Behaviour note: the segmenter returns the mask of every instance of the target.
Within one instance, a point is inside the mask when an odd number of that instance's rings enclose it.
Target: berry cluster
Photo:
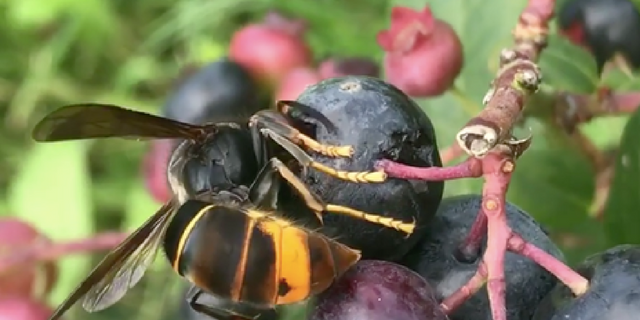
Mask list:
[[[582,299],[588,299],[595,287],[587,287],[589,276],[578,274],[565,266],[563,254],[550,239],[544,229],[525,212],[503,200],[515,159],[528,148],[529,140],[513,140],[511,136],[505,135],[491,138],[492,129],[514,126],[523,98],[517,91],[505,90],[496,94],[498,88],[508,88],[515,74],[503,71],[495,83],[493,93],[486,97],[486,109],[478,118],[496,126],[475,126],[478,121],[470,121],[458,137],[461,149],[474,156],[460,165],[441,169],[417,169],[389,161],[381,161],[378,165],[393,177],[408,179],[445,180],[468,177],[486,177],[484,196],[473,195],[444,199],[435,217],[426,226],[425,236],[405,255],[399,258],[382,255],[371,257],[394,261],[364,260],[346,274],[330,289],[318,297],[315,308],[311,309],[310,319],[507,319],[533,319],[558,319],[567,314],[580,318],[598,314],[593,319],[610,316],[609,311],[581,307]],[[434,17],[428,7],[418,11],[398,6],[392,10],[389,29],[378,33],[377,43],[385,53],[383,63],[384,79],[411,97],[421,98],[438,96],[451,89],[463,65],[462,45],[457,35],[447,23]],[[234,50],[230,50],[230,59],[245,67],[260,82],[267,82],[274,90],[276,99],[294,99],[314,103],[315,99],[328,100],[331,85],[320,81],[332,77],[350,75],[378,76],[375,65],[360,58],[325,61],[314,67],[303,39],[304,27],[300,21],[284,23],[281,16],[273,26],[275,16],[269,16],[265,23],[253,25],[237,32],[232,44],[239,45],[242,40],[254,47],[263,41],[267,42],[271,39],[246,36],[261,28],[273,33],[280,32],[277,38],[290,41],[277,55],[290,57],[290,63],[277,64],[255,49],[253,56],[246,51],[236,59]],[[531,73],[521,73],[527,79],[521,85],[527,94],[535,91],[540,77],[540,70],[528,64],[540,53],[522,53],[517,46],[515,51],[503,52],[502,63],[520,62],[530,69]],[[533,1],[524,13],[535,16],[537,25],[546,27],[550,9]],[[500,112],[495,108],[504,101],[512,101],[515,96],[521,104],[508,106],[517,112]],[[567,291],[563,306],[551,302],[550,296],[561,290]],[[625,319],[634,313],[617,308],[616,314]],[[638,248],[630,247],[623,250],[611,249],[622,256]],[[540,50],[544,47],[544,42],[537,39],[531,43]],[[594,268],[609,269],[607,264],[597,264]],[[632,286],[625,286],[626,293],[631,294]],[[380,244],[377,250],[384,252],[384,245]],[[611,286],[603,290],[617,290]]]
[[[454,150],[470,157],[458,165],[442,167],[430,120],[412,122],[402,117],[412,113],[415,105],[405,95],[417,98],[440,96],[452,88],[463,66],[463,45],[451,26],[436,17],[427,6],[423,11],[400,7],[392,9],[389,29],[380,32],[376,40],[384,54],[382,73],[376,63],[363,57],[333,57],[316,62],[304,39],[305,23],[271,12],[261,22],[245,26],[233,35],[227,56],[202,68],[179,85],[162,110],[165,117],[189,123],[230,120],[252,114],[278,100],[297,100],[329,114],[337,100],[363,109],[384,98],[390,110],[385,116],[423,135],[390,136],[382,121],[361,110],[345,116],[337,124],[340,129],[353,128],[357,120],[357,130],[385,134],[376,140],[363,140],[364,135],[352,130],[350,138],[339,137],[340,142],[352,142],[357,147],[373,148],[372,141],[384,145],[377,155],[369,149],[350,165],[360,166],[365,160],[391,178],[406,180],[383,196],[367,189],[367,198],[356,198],[333,182],[309,172],[301,174],[322,197],[376,210],[376,201],[407,210],[425,209],[417,215],[418,231],[406,238],[355,228],[348,237],[344,230],[332,230],[341,241],[362,251],[364,259],[336,280],[330,288],[316,297],[307,317],[311,320],[416,320],[421,319],[486,320],[635,319],[640,309],[640,246],[617,246],[591,256],[573,270],[565,264],[563,255],[543,228],[530,215],[504,199],[517,158],[529,147],[530,139],[516,140],[511,133],[522,112],[526,99],[538,90],[542,75],[535,62],[546,45],[547,24],[553,15],[553,1],[530,0],[514,33],[516,46],[501,53],[500,62],[502,67],[485,99],[485,109],[460,130]],[[54,245],[30,225],[15,219],[0,219],[0,320],[45,320],[52,312],[42,301],[56,282],[57,268],[53,260],[64,253],[112,247],[122,239],[120,233],[78,244],[60,245],[59,252],[48,252]],[[559,22],[570,40],[587,47],[595,55],[600,73],[615,49],[638,59],[637,46],[606,37],[601,25],[592,25],[589,11],[605,0],[574,0]],[[165,202],[173,196],[167,182],[167,164],[176,142],[155,141],[143,164],[148,190],[158,202]],[[482,194],[442,198],[442,181],[471,177],[485,179]],[[207,189],[209,173],[194,167],[190,183],[194,189]],[[312,137],[318,140],[339,139],[332,132],[316,129]],[[621,0],[609,8],[621,8],[628,3]],[[325,219],[328,226],[340,220]],[[258,319],[271,319],[275,315],[269,314]],[[626,19],[640,24],[638,17]]]
[[[485,140],[494,127],[474,126],[472,120],[459,137],[460,147],[472,155],[486,156],[482,161],[473,158],[459,166],[437,171],[411,168],[384,161],[379,164],[389,175],[401,178],[434,180],[485,175],[486,181],[484,197],[474,196],[444,199],[421,241],[405,256],[394,262],[364,261],[342,277],[336,285],[319,297],[310,319],[445,319],[445,310],[450,319],[531,319],[543,298],[566,284],[577,297],[567,294],[573,302],[537,314],[538,319],[556,319],[568,314],[581,318],[591,314],[608,315],[607,311],[580,307],[581,300],[590,297],[592,288],[587,289],[586,280],[563,265],[562,254],[539,225],[525,212],[503,200],[511,171],[499,172],[513,165],[512,161],[528,147],[529,141],[510,140],[510,136],[493,137],[509,149],[507,156],[502,152],[493,152],[498,143]],[[462,45],[457,35],[447,23],[435,17],[428,7],[418,11],[401,7],[392,9],[389,29],[379,32],[377,42],[384,52],[384,79],[410,96],[418,98],[438,96],[451,89],[463,65]],[[230,58],[242,65],[260,81],[267,81],[275,88],[275,99],[304,99],[312,94],[304,89],[326,78],[348,75],[379,75],[374,64],[359,58],[323,61],[317,69],[313,67],[308,48],[303,41],[304,24],[299,21],[288,21],[273,13],[263,23],[249,26],[237,32],[232,43]],[[600,60],[610,60],[612,55],[598,57],[599,49],[615,47],[618,40],[612,39],[607,44],[605,28],[616,28],[614,19],[609,19],[608,25],[597,25],[587,19],[593,15],[585,12],[599,6],[606,6],[605,1],[574,1],[566,5],[560,16],[562,26],[567,26],[570,20],[585,31],[579,34],[587,35],[601,70]],[[494,85],[494,95],[487,95],[487,107],[479,119],[495,123],[498,128],[511,127],[517,119],[507,117],[508,112],[496,112],[496,106],[519,95],[509,92],[495,93],[500,86],[506,86],[514,75],[503,71]],[[541,2],[532,1],[525,13],[536,17],[535,23],[544,28],[551,15]],[[265,56],[258,50],[239,50],[240,45],[261,47],[263,42],[283,42],[288,43],[277,48],[270,46]],[[536,57],[539,53],[528,56],[516,48],[516,52],[503,54],[502,63],[506,64],[527,57]],[[534,68],[527,76],[534,79],[523,83],[523,88],[532,91],[539,80],[539,70]],[[627,4],[617,4],[597,14],[603,15],[616,10],[622,10]],[[273,56],[287,56],[286,63],[277,63]],[[545,45],[537,39],[531,43],[540,50]],[[621,318],[631,317],[632,313],[618,311]],[[632,57],[640,57],[630,49],[623,52]],[[478,290],[488,278],[488,289]],[[627,19],[625,23],[631,25],[640,19]],[[251,37],[262,29],[262,37]],[[570,17],[566,11],[581,12]],[[626,15],[633,15],[637,11],[627,10]],[[611,268],[603,264],[595,267],[605,269]],[[487,244],[487,223],[490,227]],[[496,240],[500,233],[505,240]],[[419,273],[426,282],[409,269]],[[521,108],[520,104],[509,108]]]

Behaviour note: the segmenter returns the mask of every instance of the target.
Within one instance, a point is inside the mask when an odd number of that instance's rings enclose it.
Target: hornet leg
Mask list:
[[[256,131],[266,128],[289,140],[298,145],[302,145],[315,152],[331,157],[351,157],[354,151],[352,146],[338,146],[322,144],[301,132],[289,124],[286,118],[281,114],[274,110],[262,110],[252,116],[249,121],[249,125],[254,133],[254,146],[257,146],[259,137],[255,136]]]
[[[271,129],[265,128],[261,130],[263,134],[269,137],[291,154],[303,167],[310,167],[339,179],[356,183],[380,183],[386,181],[387,175],[383,171],[359,172],[341,171],[322,164],[313,160],[311,156],[294,143],[279,135]]]
[[[320,124],[320,125],[324,126],[327,131],[335,133],[337,130],[333,123],[323,114],[316,110],[296,101],[292,100],[281,100],[276,103],[276,110],[280,113],[284,115],[288,118],[303,120],[305,122],[313,122],[314,125]]]
[[[323,202],[317,194],[315,193],[287,167],[281,161],[276,158],[271,158],[270,163],[271,167],[275,169],[300,195],[303,199],[306,205],[313,210],[322,222],[322,212],[331,212],[350,216],[362,220],[377,224],[403,232],[408,235],[412,234],[415,227],[415,221],[410,223],[406,223],[402,221],[391,218],[365,212],[354,209],[349,207],[338,205]]]
[[[233,308],[229,309],[225,308],[210,306],[203,304],[197,302],[198,298],[202,295],[207,293],[199,289],[193,285],[188,292],[186,297],[189,304],[192,309],[197,312],[208,316],[214,319],[237,320],[255,320],[260,318],[260,314],[254,315],[252,316],[232,310]]]

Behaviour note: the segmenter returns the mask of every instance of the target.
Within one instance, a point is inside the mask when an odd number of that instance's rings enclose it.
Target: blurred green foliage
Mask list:
[[[375,42],[375,33],[388,24],[388,13],[392,5],[406,5],[418,8],[429,2],[436,15],[452,24],[461,37],[465,51],[465,67],[455,86],[460,90],[421,103],[436,125],[441,149],[451,144],[458,129],[481,108],[481,101],[497,68],[499,50],[511,43],[510,33],[527,1],[433,0],[378,0],[356,1],[319,0],[143,0],[133,1],[111,0],[0,0],[0,118],[2,122],[0,138],[0,210],[0,214],[18,215],[32,222],[56,240],[80,238],[102,230],[135,228],[159,206],[147,195],[140,173],[141,156],[148,146],[144,143],[108,140],[35,145],[28,136],[33,124],[47,112],[63,104],[83,101],[108,102],[156,114],[185,66],[199,65],[224,55],[230,35],[241,25],[260,18],[270,8],[307,20],[309,24],[307,39],[318,59],[330,54],[369,56],[380,62],[382,55]],[[637,115],[633,128],[627,128],[624,144],[636,149],[634,154],[618,164],[618,171],[627,167],[628,181],[617,182],[628,195],[621,194],[606,212],[612,217],[603,225],[589,215],[595,181],[589,164],[567,141],[544,126],[546,118],[533,119],[527,122],[535,137],[533,147],[520,159],[508,199],[529,211],[548,228],[573,262],[603,247],[622,241],[639,241],[638,236],[630,237],[639,219],[630,208],[637,207],[639,175],[636,137],[640,129]],[[541,61],[545,90],[559,89],[580,92],[592,92],[599,82],[595,73],[595,64],[586,52],[553,35]],[[101,314],[72,313],[67,319],[106,319],[117,314],[130,319],[159,317],[166,298],[176,300],[175,290],[166,288],[166,280],[177,278],[166,272],[165,260],[158,259],[158,273],[145,282],[139,296],[128,297],[116,307]],[[60,303],[96,261],[86,257],[72,257],[61,260],[61,279],[49,301],[53,304]],[[624,118],[598,120],[584,127],[601,147],[617,144],[626,122]],[[447,195],[481,192],[481,180],[467,180],[446,183]],[[640,82],[624,78],[616,81],[616,87],[639,89]],[[586,244],[568,244],[560,240],[570,236],[585,240]],[[627,232],[619,234],[620,222],[626,223]],[[636,202],[624,201],[635,196]]]

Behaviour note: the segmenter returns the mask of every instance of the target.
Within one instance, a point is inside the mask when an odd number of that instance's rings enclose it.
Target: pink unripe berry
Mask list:
[[[58,274],[57,264],[54,262],[48,262],[41,265],[19,265],[13,268],[0,272],[0,298],[11,296],[30,298],[35,296],[35,294],[48,294],[57,280]],[[2,217],[0,220],[0,259],[22,254],[34,246],[46,245],[51,243],[50,239],[41,233],[33,226],[27,222],[15,217]]]
[[[276,13],[269,13],[262,23],[250,24],[236,31],[232,38],[229,49],[229,57],[233,60],[247,69],[259,81],[272,86],[280,82],[291,69],[312,65],[312,52],[303,39],[305,28],[301,21],[289,20]]]
[[[0,298],[0,320],[47,320],[52,313],[52,311],[50,307],[40,302],[23,297],[7,297],[5,298]]]
[[[154,200],[161,203],[168,201],[172,196],[172,192],[167,177],[167,168],[174,146],[174,142],[169,140],[152,141],[151,148],[145,156],[143,160],[142,167],[146,188]]]
[[[447,23],[434,17],[429,7],[425,7],[422,11],[404,7],[393,7],[391,14],[391,23],[389,29],[379,32],[377,36],[377,42],[385,52],[384,65],[386,80],[413,97],[431,97],[441,95],[452,86],[463,66],[463,50],[461,42],[452,27]]]

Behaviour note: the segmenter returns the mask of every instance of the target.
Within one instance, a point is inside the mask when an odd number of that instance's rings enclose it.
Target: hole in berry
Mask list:
[[[582,266],[574,269],[574,271],[581,275],[583,277],[590,282],[594,276],[596,269],[594,266]]]
[[[481,255],[480,247],[476,246],[472,246],[468,245],[459,247],[454,251],[453,255],[456,260],[457,261],[464,264],[473,264],[477,262]]]

